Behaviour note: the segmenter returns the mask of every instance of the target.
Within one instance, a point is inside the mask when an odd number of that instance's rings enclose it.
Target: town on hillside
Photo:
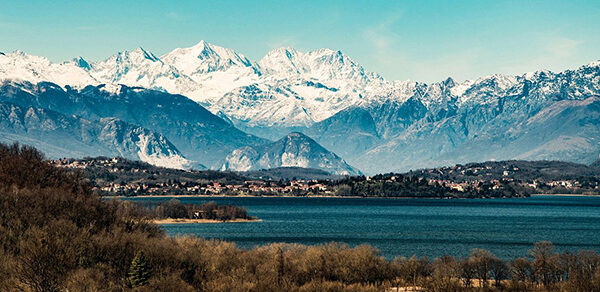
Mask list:
[[[274,179],[268,177],[269,170],[262,170],[259,176],[248,173],[184,170],[157,167],[146,163],[119,158],[99,157],[95,158],[51,160],[52,164],[58,167],[82,171],[90,180],[95,190],[102,195],[114,196],[165,195],[247,196],[352,196],[375,197],[437,197],[448,198],[471,197],[504,197],[525,196],[533,194],[600,194],[600,172],[590,166],[569,163],[543,161],[539,162],[515,161],[476,163],[413,171],[402,174],[393,173],[370,176],[355,176],[323,178],[298,177]]]

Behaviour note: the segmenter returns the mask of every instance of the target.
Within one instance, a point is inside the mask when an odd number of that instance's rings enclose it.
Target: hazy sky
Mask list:
[[[450,76],[460,80],[469,79],[494,73],[518,74],[539,69],[560,70],[571,68],[600,59],[600,1],[374,1],[224,1],[86,1],[10,1],[0,0],[0,51],[22,50],[32,54],[49,57],[53,61],[62,61],[78,56],[94,61],[103,59],[121,50],[133,49],[140,46],[159,55],[178,47],[189,47],[203,40],[218,45],[231,48],[257,61],[271,49],[284,46],[290,46],[302,51],[326,47],[342,51],[363,65],[367,70],[377,72],[389,79],[409,79],[419,81],[438,81]]]

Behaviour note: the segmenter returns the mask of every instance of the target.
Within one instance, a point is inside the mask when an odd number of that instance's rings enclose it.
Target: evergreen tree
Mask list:
[[[129,281],[131,286],[134,287],[142,286],[147,284],[151,276],[151,269],[147,260],[143,252],[139,251],[133,259],[129,271]]]

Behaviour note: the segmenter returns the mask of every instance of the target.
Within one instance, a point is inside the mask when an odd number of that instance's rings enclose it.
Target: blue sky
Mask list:
[[[291,46],[303,51],[325,47],[343,51],[371,71],[377,72],[389,79],[408,79],[427,82],[440,80],[450,76],[462,80],[495,73],[517,74],[542,68],[557,71],[575,67],[600,59],[600,1],[316,1],[114,1],[110,0],[98,1],[10,1],[0,0],[0,51],[22,50],[32,54],[49,57],[53,61],[63,61],[80,55],[91,61],[103,59],[118,51],[141,46],[159,55],[178,47],[192,46],[202,39],[221,46],[232,48],[256,61],[272,48]]]

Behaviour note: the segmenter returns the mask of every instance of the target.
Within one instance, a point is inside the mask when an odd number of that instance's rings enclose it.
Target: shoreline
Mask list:
[[[588,195],[584,194],[548,194],[540,193],[538,194],[531,194],[528,196],[502,197],[482,197],[472,198],[450,197],[413,197],[409,196],[387,197],[381,197],[373,196],[375,197],[353,196],[334,196],[330,195],[316,196],[298,196],[282,195],[278,196],[252,195],[147,195],[125,196],[100,196],[103,198],[113,199],[132,198],[349,198],[362,199],[360,198],[369,199],[442,199],[440,200],[449,199],[490,199],[513,198],[524,198],[538,196],[574,197],[600,197],[600,194],[592,194]]]
[[[385,197],[375,196],[371,197],[359,196],[334,196],[330,195],[326,196],[292,196],[288,195],[274,196],[257,195],[259,196],[249,195],[138,195],[134,196],[101,196],[102,198],[113,199],[151,198],[204,198],[208,199],[213,198],[324,198],[341,199],[345,198],[354,199],[434,199],[438,200],[483,199],[522,198],[526,198],[529,196],[501,197],[475,197],[471,198],[465,197],[430,197],[408,196],[393,196]],[[552,194],[538,194],[541,196],[547,196]],[[586,196],[585,194],[580,196]]]
[[[102,198],[117,199],[146,198],[215,198],[325,198],[340,199],[344,198],[355,199],[438,199],[442,200],[453,199],[470,199],[470,198],[450,197],[414,197],[408,196],[386,197],[379,197],[375,196],[371,197],[357,196],[293,196],[286,195],[278,196],[267,196],[261,195],[257,196],[247,195],[141,195],[137,196],[102,196]],[[489,199],[487,198],[472,198],[473,199]],[[524,198],[522,197],[512,197],[515,198]]]
[[[100,196],[103,198],[158,198],[237,198],[241,197],[248,198],[367,198],[369,197],[355,196],[300,196],[280,195],[276,196],[254,195],[138,195],[134,196]],[[417,198],[415,197],[389,197],[392,198]]]
[[[547,196],[566,197],[600,197],[600,194],[592,194],[588,195],[584,194],[545,194],[541,193],[543,194],[531,194],[531,196]]]
[[[169,218],[164,219],[155,219],[151,220],[152,223],[157,224],[210,224],[227,223],[231,223],[262,222],[262,219],[237,219],[222,221],[223,220],[207,219],[189,219],[181,218],[177,219]]]

